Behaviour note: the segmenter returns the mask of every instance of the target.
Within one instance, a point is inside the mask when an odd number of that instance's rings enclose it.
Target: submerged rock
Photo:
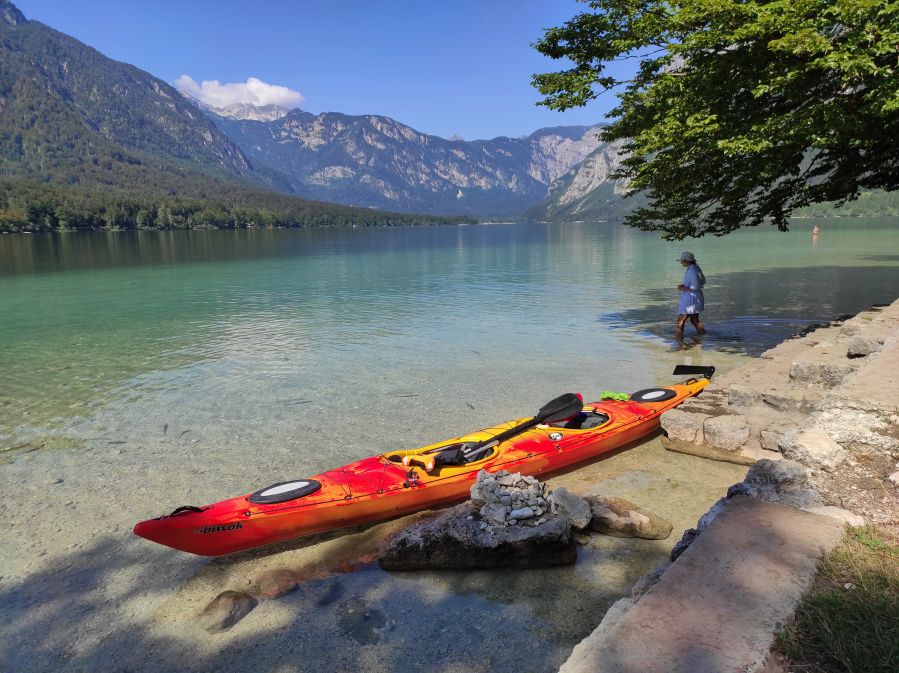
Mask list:
[[[244,593],[229,590],[221,593],[207,605],[199,616],[198,621],[199,625],[210,633],[216,633],[227,631],[248,614],[259,602],[253,597]]]
[[[250,593],[256,597],[263,599],[272,599],[288,593],[297,587],[300,578],[293,571],[282,568],[265,571],[251,580],[251,586]]]
[[[595,531],[617,537],[633,537],[645,539],[665,539],[670,536],[673,528],[672,524],[658,515],[638,507],[626,499],[617,497],[588,496],[587,500],[593,513],[590,528]]]

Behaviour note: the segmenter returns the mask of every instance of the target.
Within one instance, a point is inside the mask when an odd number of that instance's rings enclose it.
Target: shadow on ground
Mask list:
[[[196,575],[204,590],[185,591],[194,601],[180,599],[169,575],[157,571],[175,553],[107,536],[72,554],[51,561],[23,580],[6,579],[0,592],[0,609],[4,616],[0,669],[5,672],[100,673],[250,671],[284,673],[321,671],[488,671],[502,669],[555,672],[576,644],[594,628],[609,605],[667,554],[669,544],[639,540],[647,549],[629,549],[624,541],[611,541],[622,549],[582,549],[580,553],[591,556],[591,580],[580,566],[528,571],[423,572],[387,573],[371,562],[358,569],[304,582],[293,592],[260,604],[227,633],[207,634],[195,622],[204,603],[223,589],[240,589],[241,564],[222,559],[201,566]],[[133,606],[149,596],[160,602],[177,600],[167,609],[157,609],[151,619],[135,619]],[[110,577],[127,571],[131,582],[126,592],[108,591]],[[598,588],[594,576],[603,574],[601,563],[608,564],[610,581]],[[289,552],[278,561],[290,563]]]

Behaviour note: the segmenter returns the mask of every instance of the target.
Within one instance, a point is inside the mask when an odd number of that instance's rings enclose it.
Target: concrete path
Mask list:
[[[598,628],[576,647],[559,673],[752,673],[761,669],[779,627],[791,618],[803,593],[813,581],[817,559],[836,545],[844,533],[841,521],[739,496],[729,500],[726,507],[664,574],[659,582],[622,616],[622,605],[616,604]]]

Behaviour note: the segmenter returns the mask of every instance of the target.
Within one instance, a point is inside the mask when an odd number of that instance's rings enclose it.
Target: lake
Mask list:
[[[894,300],[899,283],[899,230],[896,220],[817,220],[823,231],[813,239],[810,220],[797,221],[790,233],[747,229],[724,238],[675,243],[610,224],[513,224],[391,229],[192,231],[0,236],[0,514],[0,613],[7,615],[0,669],[27,672],[125,669],[137,671],[308,670],[326,660],[333,670],[418,671],[443,661],[440,670],[479,673],[502,669],[554,672],[616,599],[629,594],[634,582],[666,557],[679,534],[745,473],[746,468],[665,451],[655,438],[549,482],[580,493],[624,496],[670,520],[675,532],[667,541],[592,536],[579,546],[576,565],[548,570],[386,573],[366,555],[385,533],[383,527],[210,561],[147,542],[130,534],[133,523],[187,504],[200,505],[312,474],[382,450],[409,448],[536,412],[546,401],[571,390],[595,400],[603,390],[630,391],[669,381],[675,363],[734,367],[809,324]],[[196,615],[221,590],[241,590],[261,572],[286,568],[310,579],[285,597],[262,603],[228,633],[214,637],[195,627]],[[682,250],[694,251],[707,276],[705,338],[672,339]]]
[[[408,446],[530,412],[562,392],[577,390],[589,397],[604,389],[631,390],[666,381],[671,367],[680,361],[724,366],[737,356],[758,353],[806,325],[894,299],[899,282],[899,228],[894,220],[819,220],[823,232],[813,240],[810,220],[797,221],[790,233],[749,229],[724,238],[671,244],[652,235],[609,224],[506,224],[427,228],[126,232],[0,237],[0,447],[5,451],[115,434],[109,441],[127,441],[155,432],[184,432],[254,450],[287,440],[305,452],[309,439],[293,440],[298,433],[317,435],[335,417],[341,417],[341,436],[354,446],[334,448],[347,458],[398,445]],[[683,248],[694,251],[707,276],[707,338],[679,343],[671,338],[682,269],[675,259]],[[322,468],[333,461],[319,455]]]

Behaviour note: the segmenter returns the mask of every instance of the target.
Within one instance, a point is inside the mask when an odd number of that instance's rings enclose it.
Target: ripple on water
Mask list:
[[[7,255],[9,246],[41,246],[42,237],[0,239],[0,260],[20,260],[0,268],[0,316],[0,351],[0,450],[55,437],[62,451],[32,451],[3,466],[9,501],[16,503],[0,546],[6,603],[25,667],[72,659],[76,642],[79,665],[103,669],[111,659],[138,670],[247,670],[263,661],[273,670],[327,660],[338,670],[420,670],[442,660],[447,670],[557,670],[572,646],[595,627],[607,607],[667,553],[662,541],[596,541],[581,548],[576,566],[548,571],[389,574],[374,568],[312,580],[306,589],[261,604],[227,636],[228,643],[191,630],[199,608],[265,561],[264,557],[205,566],[129,536],[131,524],[183,504],[211,502],[288,478],[302,477],[387,448],[409,448],[531,413],[560,393],[579,390],[589,399],[604,389],[631,391],[668,380],[675,363],[714,364],[724,371],[789,328],[792,320],[835,315],[895,291],[897,262],[873,257],[895,247],[899,227],[839,227],[828,223],[815,249],[801,228],[789,235],[760,231],[692,244],[707,273],[710,335],[684,349],[668,339],[682,270],[673,261],[683,245],[604,225],[523,225],[378,231],[204,232],[202,247],[188,231],[171,233],[122,235],[112,247],[104,235],[53,239],[74,254]],[[670,454],[653,440],[552,481],[576,491],[621,494],[673,521],[677,537],[746,469]],[[337,555],[335,544],[317,542],[296,563],[316,565]],[[66,606],[45,597],[62,596],[79,610],[79,620],[66,619]],[[143,620],[156,609],[170,621],[149,630]],[[355,549],[361,539],[350,534],[334,543]],[[41,603],[40,614],[22,607]]]

